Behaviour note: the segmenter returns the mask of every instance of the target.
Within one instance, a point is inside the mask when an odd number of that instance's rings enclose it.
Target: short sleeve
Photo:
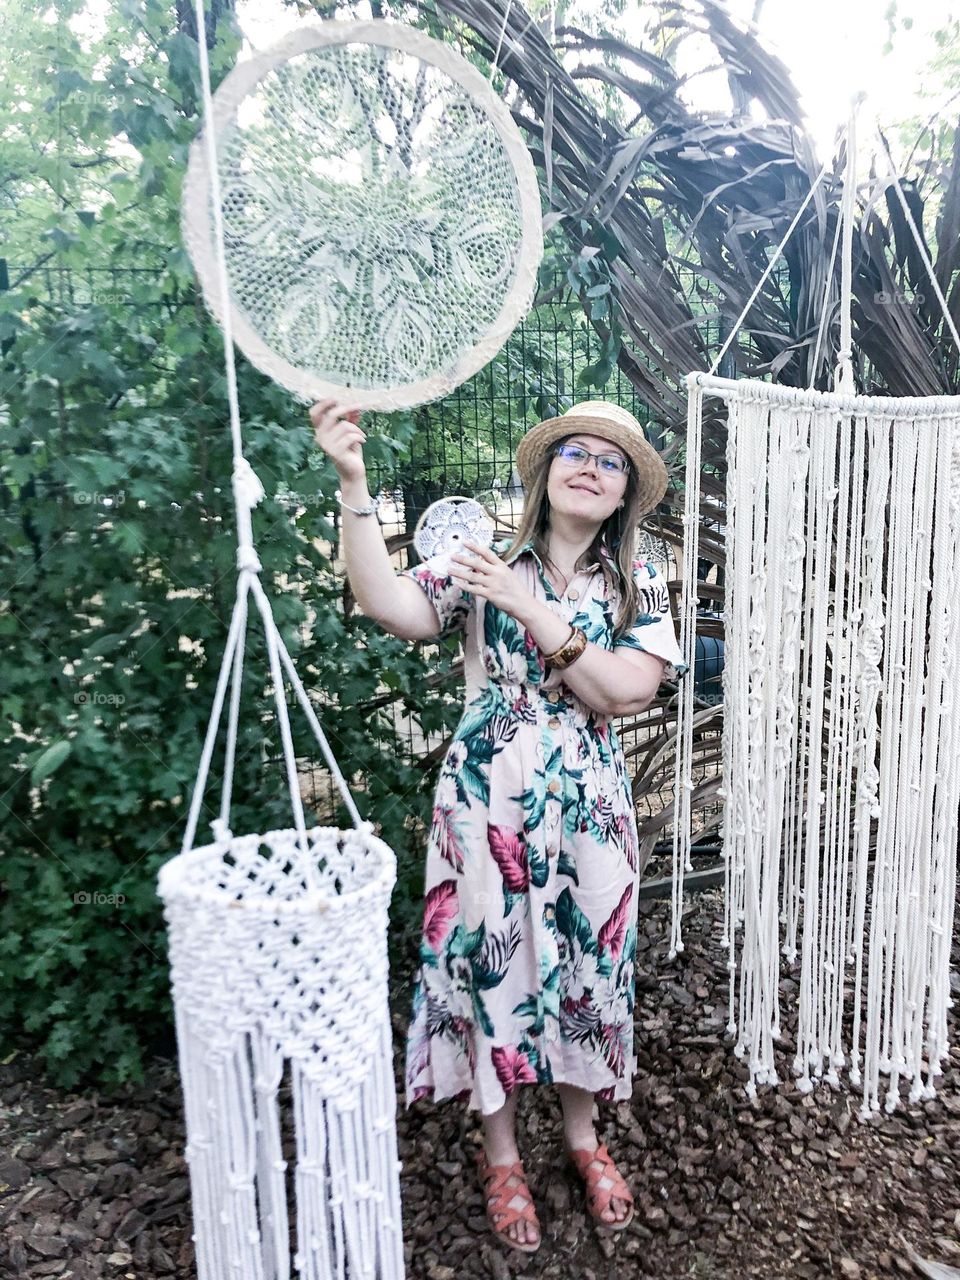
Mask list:
[[[466,619],[475,602],[470,594],[454,584],[450,571],[449,554],[442,553],[425,560],[411,568],[402,571],[401,576],[410,577],[419,584],[436,610],[441,625],[440,636],[451,634],[465,627]]]
[[[615,644],[614,649],[629,648],[650,653],[665,660],[667,666],[664,674],[666,679],[677,680],[689,671],[688,664],[683,662],[670,610],[669,592],[664,578],[653,565],[642,561],[634,561],[633,568],[639,599],[638,611],[634,624]]]

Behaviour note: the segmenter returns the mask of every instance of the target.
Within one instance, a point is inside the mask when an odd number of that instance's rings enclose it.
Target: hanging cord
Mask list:
[[[546,81],[543,114],[543,149],[547,202],[552,208],[553,182],[553,153],[552,149],[554,102],[553,80],[548,71]],[[495,51],[490,70],[489,81],[491,87],[499,65],[499,61],[514,0],[508,0]],[[517,36],[510,39],[509,43],[516,48],[519,44],[535,21],[535,15],[531,14]],[[555,0],[551,8],[551,47],[555,36]]]
[[[817,189],[823,180],[831,163],[828,160],[821,169],[796,213],[775,252],[733,326],[721,349],[708,370],[708,377],[713,375],[738,333],[753,304],[783,253],[785,247]]]
[[[838,212],[837,223],[832,246],[830,260],[826,276],[820,320],[811,368],[811,372],[808,390],[815,390],[816,373],[823,341],[829,318],[829,302],[833,283],[833,279],[843,220],[842,207]]]
[[[205,20],[202,0],[196,0],[197,30],[204,110],[204,139],[209,177],[216,248],[217,275],[222,331],[234,464],[234,491],[238,536],[238,569],[252,568],[254,556],[246,555],[246,548],[253,552],[251,509],[264,496],[263,488],[243,454],[231,316],[228,302],[229,290],[224,243],[220,183],[216,150]],[[260,571],[258,561],[254,572]]]
[[[843,185],[842,214],[841,290],[840,315],[841,334],[834,379],[834,390],[844,394],[855,394],[852,358],[852,237],[856,198],[856,114],[864,95],[859,94],[852,100],[846,140],[846,171]]]
[[[506,35],[508,23],[514,0],[508,0],[490,72],[489,81],[491,85],[498,68],[499,60]],[[516,47],[536,20],[536,15],[530,14],[525,24],[517,35],[509,39],[508,43],[512,46]]]
[[[508,0],[491,68],[489,80],[491,85],[498,68],[499,59],[512,7],[513,0]]]
[[[816,369],[826,322],[829,294],[832,282],[838,239],[842,228],[843,240],[840,312],[841,334],[834,384],[837,392],[851,395],[855,391],[852,362],[852,241],[856,193],[856,115],[865,95],[859,94],[853,101],[848,127],[847,160],[840,217],[832,251],[809,389],[813,390]],[[939,303],[945,320],[960,353],[960,337],[937,279],[926,247],[901,188],[898,174],[885,138],[877,126],[875,133],[887,164],[887,175],[893,186]]]
[[[922,237],[917,227],[900,185],[898,174],[886,141],[878,126],[876,129],[876,135],[881,145],[888,167],[888,175],[891,180],[908,224],[931,282],[932,287],[941,307],[945,321],[960,355],[960,335],[951,315],[945,298],[936,277],[929,255]]]
[[[189,813],[182,849],[185,853],[192,848],[231,669],[232,675],[223,787],[219,817],[210,823],[216,841],[230,840],[229,815],[239,716],[248,592],[252,590],[264,625],[288,785],[308,889],[318,890],[317,872],[310,853],[288,710],[284,694],[283,672],[285,668],[356,829],[371,832],[372,824],[362,820],[281,637],[258,576],[262,566],[252,541],[252,511],[266,495],[262,483],[243,454],[221,201],[203,0],[195,0],[198,45],[204,113],[204,140],[209,176],[216,248],[217,272],[233,454],[232,486],[236,511],[238,584],[237,595]]]
[[[838,248],[842,232],[843,240],[843,255],[841,261],[841,284],[840,307],[841,330],[840,345],[834,379],[834,390],[850,394],[855,392],[852,362],[851,304],[852,300],[852,234],[856,201],[856,113],[865,96],[862,92],[853,96],[846,134],[846,169],[837,221],[826,278],[820,319],[811,368],[808,390],[814,390],[820,353],[829,319],[829,303]]]

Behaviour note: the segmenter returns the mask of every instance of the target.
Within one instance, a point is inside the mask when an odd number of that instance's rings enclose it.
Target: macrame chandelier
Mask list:
[[[882,1075],[888,1113],[898,1105],[903,1080],[913,1101],[928,1097],[948,1055],[947,1018],[956,876],[960,754],[960,397],[886,398],[854,395],[850,319],[855,168],[855,114],[849,126],[842,218],[840,361],[834,393],[711,376],[825,173],[820,173],[709,374],[689,374],[684,573],[680,645],[691,664],[695,646],[701,438],[704,398],[717,396],[727,408],[727,511],[724,589],[723,829],[730,1016],[728,1029],[749,1069],[748,1093],[778,1079],[774,1051],[781,1034],[781,964],[799,975],[794,1073],[801,1092],[821,1080],[837,1086],[843,1070],[862,1091],[861,1119],[880,1109]],[[683,949],[680,927],[684,872],[690,868],[694,707],[688,685],[680,691],[676,768],[672,955]],[[890,175],[958,350],[960,340],[890,161]]]
[[[183,207],[184,233],[208,303],[223,329],[238,536],[237,594],[180,855],[162,866],[157,883],[167,923],[199,1280],[288,1280],[293,1269],[306,1280],[398,1280],[404,1271],[388,992],[387,910],[396,875],[394,853],[361,819],[273,618],[252,536],[252,512],[265,490],[243,455],[233,346],[302,400],[331,396],[356,407],[386,409],[421,403],[447,391],[490,360],[531,305],[542,248],[539,200],[533,165],[509,113],[480,74],[449,48],[394,22],[328,23],[299,29],[271,50],[235,68],[211,96],[202,2],[196,5],[205,126],[191,153]],[[252,596],[263,622],[294,827],[239,835],[230,830],[231,788],[239,718],[248,605]],[[354,825],[350,830],[306,826],[283,679],[288,678]],[[194,847],[200,810],[229,687],[223,790],[212,843]],[[296,1148],[291,1180],[283,1154],[278,1091],[289,1064]],[[481,531],[461,513],[455,538]],[[295,1205],[295,1251],[290,1253],[290,1206]],[[349,980],[341,958],[350,949]]]

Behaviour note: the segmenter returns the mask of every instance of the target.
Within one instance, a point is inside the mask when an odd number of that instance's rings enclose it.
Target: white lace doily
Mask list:
[[[479,72],[450,47],[400,23],[327,21],[294,30],[272,48],[233,68],[214,96],[215,140],[226,252],[231,325],[236,342],[252,362],[307,403],[328,395],[368,409],[388,410],[419,404],[447,393],[490,361],[531,306],[542,249],[540,200],[533,163],[511,114]],[[214,245],[214,212],[203,136],[191,148],[183,198],[183,233],[210,309],[223,322]]]
[[[433,502],[422,514],[414,532],[413,542],[419,556],[424,560],[440,554],[452,554],[461,549],[466,541],[470,540],[484,546],[490,546],[494,537],[494,528],[480,503],[472,499],[460,495]]]

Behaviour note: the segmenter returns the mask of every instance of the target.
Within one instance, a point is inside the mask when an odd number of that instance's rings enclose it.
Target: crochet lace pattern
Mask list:
[[[215,93],[213,113],[233,336],[251,362],[306,402],[330,396],[366,409],[390,410],[423,403],[447,393],[489,362],[531,306],[542,252],[540,200],[533,162],[509,111],[482,75],[452,48],[395,22],[327,22],[296,29],[270,49],[235,67]],[[202,133],[191,148],[182,206],[183,234],[210,308],[222,324],[224,310],[216,267],[210,174]]]
[[[439,555],[449,555],[459,551],[467,540],[486,546],[491,545],[494,535],[494,529],[481,504],[472,499],[455,496],[433,502],[423,513],[418,522],[413,541],[418,554],[424,560]]]

